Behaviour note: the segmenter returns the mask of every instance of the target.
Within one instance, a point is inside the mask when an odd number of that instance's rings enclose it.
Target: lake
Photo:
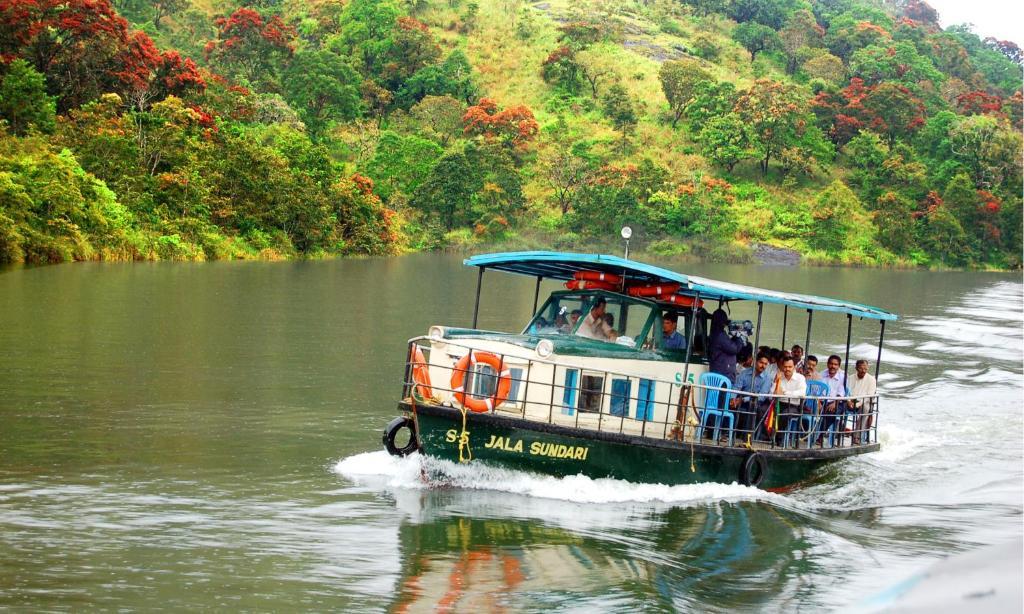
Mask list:
[[[852,609],[946,556],[1020,538],[1024,513],[1022,285],[1020,274],[712,265],[679,265],[676,270],[769,288],[827,295],[882,307],[901,314],[885,331],[879,452],[831,464],[808,485],[783,495],[717,483],[670,487],[574,477],[557,479],[471,465],[442,467],[450,475],[444,486],[423,484],[419,457],[395,460],[382,451],[381,430],[397,412],[406,341],[434,324],[470,325],[477,274],[453,255],[425,254],[397,258],[301,262],[78,264],[0,270],[0,609],[205,609],[392,611],[591,610]],[[533,279],[486,274],[479,327],[520,330],[533,306]],[[820,356],[845,350],[846,317],[817,314],[810,351]],[[875,358],[879,324],[855,319],[852,357]],[[781,343],[781,311],[767,309],[761,343]],[[789,312],[786,345],[805,342],[806,315]],[[755,313],[736,306],[733,317]]]

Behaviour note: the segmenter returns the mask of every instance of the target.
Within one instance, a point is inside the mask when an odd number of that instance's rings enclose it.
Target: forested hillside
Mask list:
[[[936,11],[919,0],[650,0],[646,1],[384,0],[0,0],[0,262],[53,262],[94,259],[206,259],[312,257],[490,245],[587,249],[608,245],[626,223],[648,253],[743,261],[757,243],[797,250],[807,262],[882,265],[1021,267],[1022,51],[1015,43],[981,37],[966,27],[939,28]]]

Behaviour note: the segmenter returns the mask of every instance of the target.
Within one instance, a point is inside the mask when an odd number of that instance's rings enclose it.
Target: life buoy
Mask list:
[[[662,296],[658,298],[658,301],[686,307],[693,307],[696,305],[698,308],[703,306],[703,301],[695,301],[694,297],[675,294],[672,294],[667,296]]]
[[[456,363],[451,380],[451,386],[456,401],[465,408],[477,413],[482,413],[491,411],[507,399],[511,388],[511,372],[502,362],[500,358],[490,353],[470,351]],[[476,398],[467,392],[464,385],[467,373],[478,363],[487,364],[498,376],[497,388],[493,397]]]
[[[565,287],[570,290],[614,290],[618,289],[618,284],[605,281],[575,280],[571,280],[564,283]]]
[[[678,291],[680,287],[680,283],[668,283],[666,284],[650,284],[627,287],[627,292],[630,296],[643,297],[650,297],[673,294]]]
[[[388,453],[393,456],[406,456],[419,449],[419,446],[415,422],[412,418],[403,416],[393,419],[384,430],[382,441]],[[409,440],[404,446],[400,447],[396,444],[396,438],[398,434],[404,428],[409,429]]]
[[[614,285],[619,285],[622,281],[622,277],[614,274],[591,271],[576,271],[573,276],[575,280],[608,282]]]
[[[757,487],[764,480],[767,475],[768,469],[768,463],[764,456],[756,452],[750,452],[744,459],[740,469],[739,480],[743,485]]]
[[[415,391],[421,399],[430,399],[433,395],[428,366],[423,353],[419,347],[414,345],[413,353],[411,362],[412,370],[412,379],[415,385]]]

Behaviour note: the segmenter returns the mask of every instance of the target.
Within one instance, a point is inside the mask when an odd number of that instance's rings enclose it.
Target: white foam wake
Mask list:
[[[734,501],[775,498],[782,500],[781,496],[735,483],[729,484],[706,483],[686,485],[643,484],[608,478],[595,479],[582,475],[559,477],[529,473],[472,462],[461,465],[416,454],[403,458],[392,457],[382,450],[350,456],[338,462],[334,468],[337,473],[358,483],[390,489],[422,489],[440,486],[457,488],[493,491],[580,503],[624,503],[629,502],[677,504],[716,501]]]

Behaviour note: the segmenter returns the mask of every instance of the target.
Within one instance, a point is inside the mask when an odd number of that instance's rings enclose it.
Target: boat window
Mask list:
[[[584,374],[581,379],[580,394],[579,411],[584,412],[591,412],[595,413],[600,412],[603,398],[604,381],[604,377],[600,375]]]
[[[552,295],[530,322],[523,334],[570,334],[575,326],[575,320],[579,319],[584,312],[584,306],[585,298],[579,295]]]
[[[510,391],[508,397],[508,403],[519,405],[519,392],[523,379],[524,369],[513,367],[509,369],[510,373],[511,381]]]
[[[496,391],[497,379],[494,374],[494,370],[488,365],[480,363],[476,363],[475,369],[471,371],[468,375],[471,381],[467,383],[466,387],[472,396],[479,398],[484,398],[493,396]]]

